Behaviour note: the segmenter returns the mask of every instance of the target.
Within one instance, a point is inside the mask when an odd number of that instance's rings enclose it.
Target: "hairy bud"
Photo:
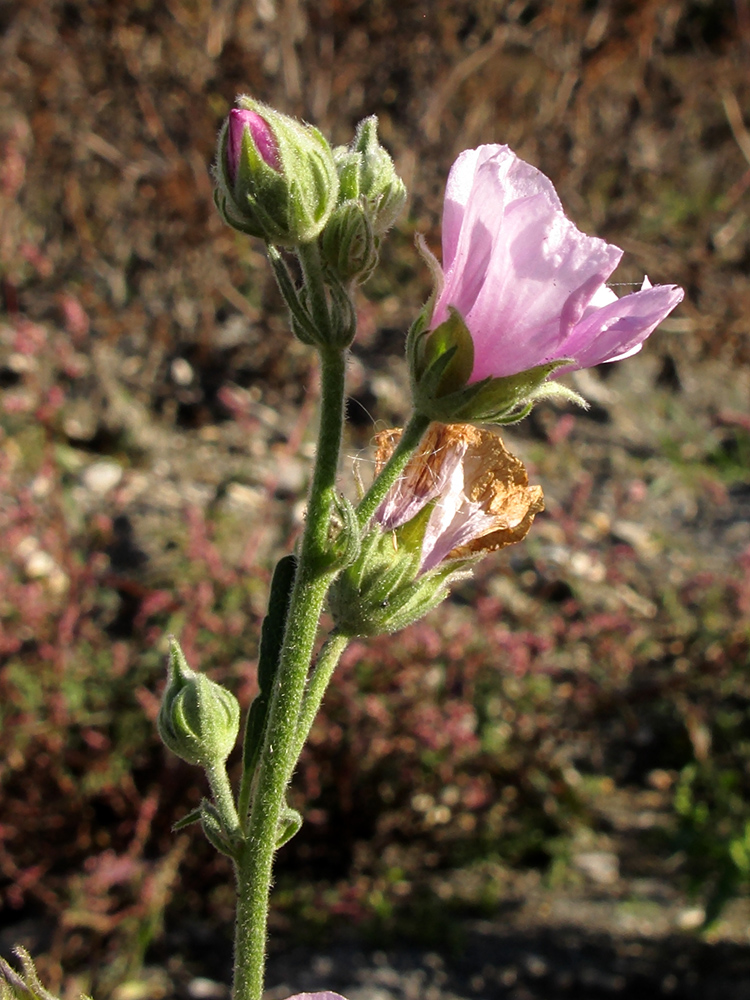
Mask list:
[[[170,636],[170,645],[167,686],[164,692],[157,722],[160,737],[168,749],[187,762],[212,769],[225,761],[235,745],[239,728],[239,706],[235,697],[228,691],[205,676],[190,670],[177,640]]]
[[[313,241],[320,235],[337,203],[339,183],[332,149],[318,130],[248,97],[240,97],[236,108],[230,114],[219,134],[215,175],[217,183],[215,201],[224,220],[239,231],[264,239],[268,243],[291,248]]]

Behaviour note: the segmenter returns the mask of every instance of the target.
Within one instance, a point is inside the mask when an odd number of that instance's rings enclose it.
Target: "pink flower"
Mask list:
[[[621,359],[639,351],[646,338],[683,298],[683,290],[674,284],[652,287],[646,278],[640,291],[619,298],[604,284],[621,259],[622,250],[602,240],[584,235],[567,219],[553,185],[539,170],[519,159],[507,146],[486,145],[460,153],[449,174],[444,206],[442,235],[444,284],[437,297],[431,321],[433,329],[449,317],[449,307],[454,307],[465,321],[474,342],[474,366],[469,383],[486,378],[512,375],[553,360],[573,359],[568,370]]]
[[[287,999],[289,1000],[347,1000],[338,993],[327,991],[322,992],[308,993],[299,993]]]
[[[469,425],[432,423],[419,448],[376,512],[375,519],[383,530],[393,530],[412,520],[430,503],[435,502],[422,539],[420,573],[433,569],[446,559],[459,559],[495,550],[522,540],[528,532],[535,516],[544,506],[541,487],[528,485],[528,477],[522,462],[506,450],[498,434]],[[396,428],[377,435],[376,474],[386,464],[402,432]]]
[[[249,129],[258,152],[265,162],[275,170],[280,171],[281,165],[276,141],[271,129],[266,121],[257,113],[248,109],[237,108],[230,110],[227,143],[227,171],[233,184],[239,168],[242,150],[242,144],[245,128]]]

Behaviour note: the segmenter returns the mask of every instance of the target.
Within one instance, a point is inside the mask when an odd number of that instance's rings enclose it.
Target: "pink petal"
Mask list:
[[[265,162],[275,170],[280,170],[281,166],[276,140],[268,123],[258,114],[248,109],[235,109],[230,110],[227,143],[227,161],[231,181],[235,179],[239,166],[245,129],[249,129],[258,152]]]
[[[674,285],[658,285],[632,293],[586,315],[576,325],[561,348],[561,356],[575,358],[575,368],[589,367],[605,362],[620,360],[639,351],[644,341],[684,297],[684,290]]]
[[[506,159],[509,165],[514,155],[507,146],[492,144],[464,151],[458,157],[452,167],[447,180],[442,221],[442,238],[443,266],[446,271],[451,269],[455,256],[465,208],[471,196],[477,168],[491,158],[500,163]]]
[[[606,285],[601,285],[589,301],[583,313],[583,318],[611,303],[618,301],[618,296]]]
[[[443,459],[435,473],[434,464],[421,463],[419,475],[403,475],[393,486],[376,512],[375,519],[384,530],[392,530],[408,522],[422,510],[425,505],[437,497],[453,490],[453,482],[457,474],[460,478],[460,486],[463,482],[463,475],[461,465],[466,449],[466,444],[448,449],[444,452]]]
[[[347,1000],[338,993],[327,991],[322,991],[324,992],[306,993],[299,993],[287,999],[289,1000]]]
[[[450,476],[444,477],[438,500],[434,507],[423,539],[421,555],[421,570],[424,571],[438,564],[456,545],[451,543],[444,549],[445,536],[461,510],[468,502],[464,494],[464,476],[463,459],[467,449],[455,449],[458,461],[452,462],[453,455],[449,452],[445,462],[451,461]]]
[[[471,502],[464,497],[462,505],[456,510],[455,505],[449,523],[433,527],[434,512],[428,528],[429,540],[426,534],[422,552],[421,572],[426,572],[437,566],[454,550],[467,544],[484,533],[488,525],[494,524],[498,518],[483,509],[481,504]]]

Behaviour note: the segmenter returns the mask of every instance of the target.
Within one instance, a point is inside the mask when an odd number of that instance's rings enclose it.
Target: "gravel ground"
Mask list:
[[[616,899],[593,895],[575,897],[549,893],[536,894],[500,919],[461,921],[456,927],[456,941],[449,951],[400,947],[370,951],[344,944],[321,950],[299,948],[273,958],[269,968],[269,1000],[280,1000],[294,992],[335,989],[351,1000],[500,1000],[567,1000],[573,998],[645,1000],[651,997],[670,997],[691,1000],[750,997],[750,950],[742,940],[748,917],[741,907],[734,908],[719,939],[708,942],[677,928],[678,923],[689,924],[695,911],[678,900],[658,899],[669,888],[656,883],[647,896],[642,886],[638,897]]]

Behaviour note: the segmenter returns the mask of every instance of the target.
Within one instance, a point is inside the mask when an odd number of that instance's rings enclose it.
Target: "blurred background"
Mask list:
[[[546,492],[547,507],[524,544],[488,558],[440,610],[396,637],[353,644],[343,660],[293,784],[306,825],[278,857],[270,981],[280,998],[297,989],[339,988],[359,997],[749,997],[750,747],[750,8],[747,0],[370,0],[4,0],[0,23],[0,952],[24,943],[52,989],[119,999],[227,996],[232,938],[232,873],[194,828],[174,836],[169,828],[205,794],[201,775],[164,752],[154,733],[168,631],[180,636],[187,658],[249,703],[254,693],[257,641],[273,559],[295,542],[309,468],[318,388],[313,353],[293,340],[260,245],[224,227],[213,209],[210,169],[217,129],[239,92],[316,123],[333,143],[347,143],[361,117],[373,114],[410,192],[408,210],[383,247],[382,266],[360,295],[360,329],[349,371],[349,425],[343,483],[356,460],[366,477],[374,432],[402,421],[408,410],[403,335],[429,292],[429,276],[412,243],[417,232],[439,253],[442,189],[456,153],[481,142],[504,142],[550,176],[576,225],[626,249],[615,283],[679,282],[687,297],[635,359],[570,377],[593,406],[586,412],[545,405],[505,436]]]

